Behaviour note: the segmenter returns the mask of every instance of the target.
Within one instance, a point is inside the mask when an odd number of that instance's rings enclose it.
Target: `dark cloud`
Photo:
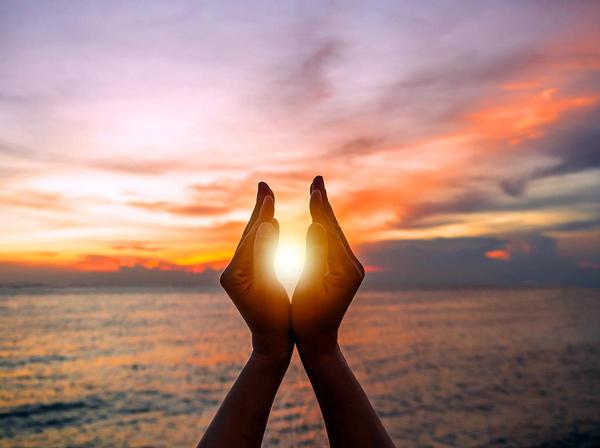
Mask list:
[[[424,227],[423,220],[429,218],[442,216],[455,213],[460,213],[479,212],[493,208],[494,200],[485,193],[474,191],[467,191],[459,194],[453,198],[437,202],[423,202],[418,204],[410,209],[399,223],[399,227],[406,228],[413,228]],[[436,221],[436,226],[440,223]]]
[[[534,180],[530,175],[525,177],[516,178],[510,179],[504,179],[499,182],[500,187],[508,196],[518,197],[522,195],[529,181]]]
[[[559,160],[549,167],[536,169],[524,176],[506,179],[500,181],[500,186],[505,193],[511,196],[521,196],[525,192],[527,185],[533,181],[550,177],[559,176],[600,168],[600,106],[584,115],[578,114],[552,131],[544,138],[537,142],[530,152],[546,154]]]
[[[363,136],[359,137],[356,137],[346,141],[333,149],[330,154],[332,156],[341,156],[350,157],[366,155],[374,152],[378,152],[382,144],[385,140],[385,136]]]
[[[330,38],[321,40],[308,54],[300,63],[298,68],[292,75],[292,80],[297,82],[301,87],[305,94],[310,99],[317,100],[327,96],[330,92],[331,88],[326,78],[325,72],[329,64],[337,58],[340,52],[341,46],[339,41]]]
[[[552,231],[567,232],[575,232],[593,230],[600,230],[600,218],[595,219],[573,221],[549,227],[548,230]]]
[[[428,287],[525,286],[573,286],[600,287],[600,277],[595,259],[572,260],[561,256],[557,249],[555,240],[541,235],[512,235],[505,238],[465,238],[420,240],[385,241],[362,246],[360,252],[361,259],[368,270],[364,288]],[[210,269],[198,273],[188,272],[182,267],[168,266],[152,269],[138,264],[131,267],[120,266],[117,271],[103,272],[93,271],[83,272],[65,268],[28,265],[13,263],[0,263],[0,285],[97,286],[217,286],[219,271]],[[88,261],[97,263],[102,256],[89,255]],[[507,255],[499,258],[498,253]]]
[[[532,235],[516,236],[508,238],[465,238],[420,240],[385,241],[361,247],[361,254],[366,266],[373,267],[367,276],[366,287],[455,286],[483,286],[487,285],[500,286],[538,285],[559,286],[600,286],[600,277],[591,269],[586,270],[578,267],[575,261],[561,257],[553,239],[540,235]],[[496,255],[500,252],[509,254],[502,259]]]
[[[374,109],[378,116],[390,115],[402,121],[411,116],[414,122],[406,123],[402,126],[402,137],[428,135],[432,132],[449,132],[457,126],[461,126],[465,116],[473,112],[483,98],[497,94],[500,83],[506,83],[543,64],[544,56],[537,50],[515,47],[501,51],[497,50],[491,52],[475,51],[468,52],[458,50],[450,51],[426,65],[400,77],[396,82],[383,89]]]
[[[444,98],[449,92],[455,97],[462,96],[466,93],[483,86],[494,87],[500,82],[506,82],[516,75],[522,76],[523,71],[531,68],[543,62],[544,58],[538,51],[512,48],[504,53],[462,52],[447,54],[444,58],[433,61],[430,65],[413,71],[391,86],[382,99],[382,105],[385,110],[405,105],[409,101],[418,101],[423,94],[432,97]]]
[[[460,222],[461,218],[452,215],[461,214],[495,212],[517,212],[521,211],[554,209],[562,207],[571,207],[577,204],[585,204],[590,212],[597,214],[599,218],[557,225],[538,226],[538,230],[556,230],[571,231],[580,230],[584,227],[593,228],[600,222],[600,198],[594,189],[581,190],[567,194],[559,194],[535,198],[521,197],[507,197],[488,191],[478,191],[473,187],[462,187],[466,190],[453,197],[435,202],[422,202],[410,208],[396,224],[396,228],[411,229],[424,228]]]
[[[27,265],[12,263],[0,263],[0,286],[27,286],[32,285],[55,286],[185,286],[218,286],[218,272],[209,268],[200,273],[188,272],[182,269],[177,270],[155,269],[147,268],[139,265],[131,267],[120,267],[117,271],[105,272],[83,272],[65,268]]]
[[[274,94],[281,106],[287,110],[291,108],[296,111],[302,110],[316,105],[327,99],[333,92],[334,88],[328,78],[327,73],[331,66],[339,57],[344,46],[341,41],[332,37],[315,36],[315,31],[311,29],[298,33],[299,43],[293,46],[293,52],[285,60],[280,68],[276,70],[277,76],[269,87],[270,91],[268,96],[272,98]]]

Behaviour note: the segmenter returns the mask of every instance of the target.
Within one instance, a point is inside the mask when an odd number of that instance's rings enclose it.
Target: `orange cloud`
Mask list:
[[[523,140],[540,138],[544,132],[544,128],[560,119],[563,114],[579,109],[592,107],[598,104],[600,95],[560,95],[558,87],[541,87],[535,92],[511,96],[498,104],[484,108],[471,114],[468,119],[472,124],[474,133],[480,136],[509,143],[513,145],[520,144]]]
[[[508,243],[503,248],[492,250],[485,252],[485,257],[491,259],[504,261],[508,261],[512,259],[515,255],[520,254],[530,254],[532,250],[531,245],[526,241],[520,240],[516,240]]]
[[[496,249],[498,250],[493,250],[485,252],[485,257],[491,259],[505,261],[509,261],[511,258],[511,254],[507,250],[501,249]]]
[[[377,272],[382,272],[386,270],[386,267],[378,265],[372,265],[368,264],[363,266],[366,273]]]
[[[205,205],[201,204],[185,204],[183,205],[171,203],[163,201],[154,202],[132,201],[127,205],[151,211],[166,212],[178,215],[187,216],[206,216],[223,214],[228,211],[227,207]]]
[[[104,255],[94,254],[87,254],[80,257],[66,266],[79,271],[104,272],[114,272],[124,267],[131,268],[139,266],[149,269],[153,269],[167,271],[181,271],[197,273],[205,271],[208,268],[221,268],[223,263],[219,261],[190,264],[181,264],[159,258],[149,257]]]

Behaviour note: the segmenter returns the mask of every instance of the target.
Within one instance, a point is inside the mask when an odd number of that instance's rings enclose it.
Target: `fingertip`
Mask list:
[[[259,218],[262,221],[270,221],[273,219],[274,211],[274,199],[271,195],[266,195],[263,200],[260,211]]]
[[[263,205],[270,206],[274,204],[274,199],[272,196],[268,195],[264,197],[263,204]]]
[[[311,215],[314,220],[322,220],[324,217],[324,206],[322,194],[319,190],[315,189],[312,193],[310,198],[309,207]]]
[[[325,187],[324,180],[323,176],[319,175],[314,178],[314,183],[316,188],[320,189],[324,189]]]
[[[265,194],[268,188],[268,186],[265,182],[261,181],[260,181],[257,186],[257,197],[259,197]]]
[[[310,187],[310,191],[311,195],[312,193],[317,187],[318,178],[322,176],[315,176],[312,181]]]
[[[257,193],[257,197],[270,195],[268,196],[274,196],[273,192],[267,183],[263,181],[258,182]]]
[[[320,191],[320,190],[315,189],[311,194],[310,201],[315,204],[322,203],[322,195]]]

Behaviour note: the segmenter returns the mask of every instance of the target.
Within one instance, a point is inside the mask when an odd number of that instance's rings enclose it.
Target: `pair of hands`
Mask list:
[[[364,270],[352,252],[338,224],[328,200],[323,180],[319,175],[313,181],[310,188],[310,211],[313,221],[308,230],[306,263],[291,300],[275,275],[274,260],[279,234],[278,222],[274,218],[274,195],[266,183],[259,183],[256,205],[231,262],[222,275],[220,281],[252,331],[253,352],[219,409],[198,445],[199,448],[228,447],[260,447],[273,401],[289,364],[291,354],[295,343],[321,409],[331,447],[393,447],[393,443],[359,383],[346,362],[337,343],[338,328],[364,276]]]
[[[274,218],[274,194],[266,183],[259,182],[256,205],[231,261],[221,276],[221,283],[251,330],[254,353],[276,360],[288,360],[295,341],[302,356],[310,357],[334,353],[337,348],[337,332],[343,317],[364,277],[364,269],[353,253],[336,219],[327,197],[323,178],[317,175],[310,187],[310,211],[313,222],[308,229],[305,266],[290,302],[286,291],[275,275],[274,261],[279,235],[278,221]]]

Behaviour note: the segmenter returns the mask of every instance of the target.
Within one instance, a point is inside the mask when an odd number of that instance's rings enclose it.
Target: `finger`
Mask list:
[[[264,199],[268,195],[274,197],[274,195],[267,183],[261,181],[258,183],[256,201],[255,206],[252,213],[250,218],[243,232],[238,244],[238,248],[241,243],[256,221],[261,207]]]
[[[276,234],[277,238],[277,242],[279,240],[279,236],[280,228],[279,223],[277,219],[273,218],[271,222],[275,229]]]
[[[344,247],[344,246],[335,229],[332,225],[327,215],[320,191],[314,190],[310,199],[310,210],[313,221],[323,226],[326,231],[328,243],[328,248],[329,270],[333,273],[342,272],[349,269],[356,270],[356,266]]]
[[[271,221],[271,223],[273,226],[275,234],[274,239],[275,237],[275,246],[277,247],[279,243],[280,232],[280,228],[279,223],[277,219],[273,218]],[[275,252],[276,254],[276,249]]]
[[[271,222],[274,217],[274,198],[268,194],[264,198],[255,221],[240,243],[236,252],[233,258],[240,259],[252,260],[252,250],[254,238],[256,232],[261,223],[266,222]]]
[[[317,190],[321,193],[327,217],[330,221],[331,225],[338,235],[346,251],[353,261],[359,271],[364,275],[364,268],[353,252],[338,222],[328,198],[327,192],[324,184],[324,180],[322,176],[316,176],[311,185],[311,192]]]
[[[271,279],[275,277],[274,266],[274,259],[276,251],[278,237],[276,228],[270,220],[260,223],[255,235],[253,247],[254,260],[253,267],[254,277],[255,281],[263,281],[266,279]]]
[[[328,248],[328,242],[327,233],[324,227],[318,223],[312,223],[308,229],[306,245],[306,255],[302,278],[310,284],[321,281],[327,270]]]

